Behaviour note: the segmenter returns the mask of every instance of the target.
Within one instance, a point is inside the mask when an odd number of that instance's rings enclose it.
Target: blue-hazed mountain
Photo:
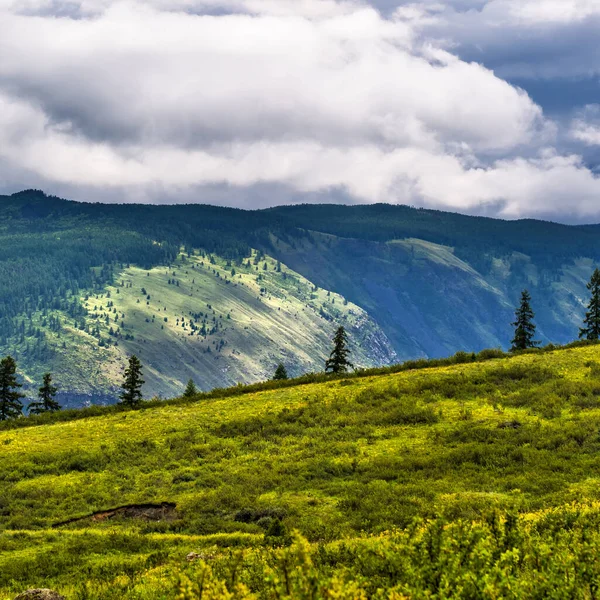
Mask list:
[[[146,394],[177,395],[189,377],[203,388],[267,378],[281,360],[293,374],[322,368],[331,335],[338,323],[349,327],[356,363],[364,367],[415,357],[447,355],[457,351],[509,345],[514,307],[523,288],[531,290],[540,341],[564,343],[577,337],[587,298],[586,283],[600,258],[600,226],[569,226],[532,220],[506,221],[388,205],[353,206],[305,205],[250,211],[204,205],[166,206],[89,204],[65,201],[34,190],[0,198],[0,353],[16,355],[28,387],[33,389],[44,371],[53,370],[66,402],[113,401],[126,355],[136,351],[146,366]]]

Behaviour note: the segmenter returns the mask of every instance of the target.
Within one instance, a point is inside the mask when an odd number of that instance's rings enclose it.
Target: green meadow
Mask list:
[[[269,598],[598,598],[600,567],[595,559],[600,548],[600,346],[583,346],[493,359],[496,353],[457,356],[457,364],[337,379],[257,391],[249,387],[131,410],[105,409],[97,416],[72,413],[0,431],[0,598],[11,598],[27,587],[52,587],[72,599]]]

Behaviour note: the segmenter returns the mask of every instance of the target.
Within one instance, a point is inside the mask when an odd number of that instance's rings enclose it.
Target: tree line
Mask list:
[[[0,361],[0,421],[22,417],[24,405],[22,401],[25,396],[21,391],[22,386],[17,377],[17,364],[13,357],[7,356]],[[136,355],[132,355],[128,360],[128,364],[124,373],[124,378],[121,386],[120,403],[130,408],[136,408],[143,402],[142,388],[144,384],[142,363]],[[333,339],[334,348],[325,364],[325,372],[341,374],[354,366],[348,359],[350,352],[348,345],[348,337],[344,327],[339,327]],[[61,410],[61,405],[55,400],[58,389],[52,382],[52,376],[49,372],[43,376],[43,383],[38,392],[37,400],[30,403],[27,407],[29,414],[39,414]],[[191,378],[182,396],[189,398],[193,397],[200,392]],[[287,370],[281,362],[277,367],[273,380],[288,380]]]
[[[4,421],[12,418],[16,418],[22,415],[23,408],[22,399],[26,396],[20,392],[22,385],[18,382],[16,362],[10,355],[0,360],[0,421]],[[38,390],[37,400],[29,403],[28,408],[29,414],[39,414],[58,411],[61,407],[55,398],[58,390],[52,383],[52,374],[46,373],[43,377],[43,384]]]
[[[22,399],[26,396],[20,391],[23,385],[18,382],[16,361],[10,355],[0,360],[0,421],[17,418],[23,415],[23,406]],[[515,312],[514,336],[511,342],[511,352],[522,351],[539,346],[540,342],[535,340],[536,326],[534,322],[535,314],[531,305],[531,297],[528,290],[522,290],[520,303]],[[578,338],[590,341],[600,341],[600,270],[596,268],[587,287],[591,295],[583,323]],[[143,401],[142,388],[144,384],[142,363],[135,354],[129,358],[121,387],[120,404],[132,408],[138,407]],[[349,360],[351,352],[347,333],[344,327],[340,325],[335,334],[333,340],[333,348],[325,364],[325,373],[342,374],[355,367]],[[39,414],[61,410],[61,406],[56,400],[58,389],[53,383],[51,373],[45,373],[42,385],[38,390],[37,399],[27,406],[29,414]],[[278,363],[272,380],[288,380],[287,369],[283,363]],[[192,398],[200,392],[191,378],[184,392],[183,397]]]
[[[528,290],[522,290],[520,303],[515,312],[515,320],[512,324],[515,329],[513,338],[511,342],[511,351],[519,351],[537,347],[541,344],[535,339],[536,327],[534,320],[535,314],[531,305],[531,297]],[[579,332],[579,339],[594,341],[600,341],[600,270],[596,268],[586,288],[590,291],[590,298],[582,327]]]

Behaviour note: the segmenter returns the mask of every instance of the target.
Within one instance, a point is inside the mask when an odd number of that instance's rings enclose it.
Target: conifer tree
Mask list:
[[[539,345],[539,342],[533,340],[537,328],[533,322],[534,313],[531,307],[531,296],[527,290],[522,291],[520,305],[515,312],[516,321],[512,324],[515,328],[515,333],[514,338],[511,343],[512,344],[511,351],[517,351],[535,347]]]
[[[121,403],[130,407],[138,407],[142,400],[141,386],[145,383],[142,377],[142,365],[136,355],[131,355],[128,366],[125,371],[124,380],[122,387],[123,391],[120,396],[121,400]]]
[[[56,386],[52,385],[52,377],[50,373],[46,373],[43,378],[43,384],[38,391],[38,400],[29,404],[28,408],[29,414],[39,414],[47,412],[53,412],[58,411],[62,408],[55,399],[56,394],[58,390]]]
[[[16,362],[11,356],[7,356],[0,361],[0,421],[4,421],[21,416],[22,412],[22,404],[21,399],[25,396],[18,390],[23,386],[17,382],[16,375]]]
[[[333,340],[334,344],[334,348],[331,353],[329,358],[326,362],[325,371],[337,374],[347,372],[349,368],[353,368],[353,364],[348,359],[350,352],[348,345],[348,341],[347,334],[344,327],[342,326],[337,330]]]
[[[194,379],[189,379],[188,383],[183,395],[186,398],[190,398],[195,396],[199,393],[197,388],[193,380]]]
[[[286,368],[283,363],[279,363],[277,367],[274,375],[273,380],[277,381],[280,380],[287,380],[288,376]]]
[[[600,270],[596,268],[587,287],[591,293],[591,297],[584,321],[584,327],[580,329],[579,338],[584,338],[591,341],[598,341],[600,338]]]

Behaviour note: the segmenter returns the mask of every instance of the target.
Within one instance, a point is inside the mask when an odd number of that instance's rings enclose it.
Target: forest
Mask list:
[[[371,320],[368,346],[377,350],[361,361],[367,367],[394,361],[447,356],[458,351],[477,351],[490,347],[509,348],[510,332],[506,325],[524,287],[530,291],[536,310],[540,342],[564,344],[575,338],[584,312],[586,285],[599,258],[594,253],[600,232],[595,226],[572,227],[539,221],[511,222],[396,206],[300,206],[248,211],[203,205],[167,206],[89,204],[67,201],[31,190],[0,198],[0,355],[14,355],[26,375],[26,386],[33,394],[47,364],[62,375],[64,400],[80,406],[88,396],[98,403],[114,402],[117,374],[88,378],[79,365],[78,356],[98,365],[121,361],[127,353],[144,353],[138,341],[146,338],[146,314],[131,321],[120,342],[121,355],[95,351],[94,343],[102,350],[114,346],[109,327],[105,333],[86,299],[105,299],[125,279],[130,282],[159,270],[176,271],[182,257],[198,251],[214,258],[219,283],[226,283],[232,268],[243,277],[249,277],[257,256],[265,256],[266,263],[279,266],[278,279],[253,276],[258,298],[267,295],[279,300],[270,305],[273,312],[288,307],[288,321],[279,325],[279,353],[302,354],[302,346],[282,335],[297,313],[308,308],[320,314],[318,350],[305,359],[304,370],[317,370],[324,356],[324,340],[332,334],[331,298],[311,300],[312,291],[299,291],[301,286],[336,295],[338,306],[347,306],[357,321]],[[203,390],[266,378],[276,358],[264,356],[256,365],[251,357],[257,350],[219,334],[211,341],[229,348],[227,366],[203,365],[207,377],[197,383]],[[194,305],[184,299],[194,285],[192,278],[178,294],[170,293],[168,310],[177,317],[204,312],[208,304],[227,316],[234,287],[216,289],[206,277],[196,288],[198,300]],[[145,360],[156,362],[158,375],[149,382],[153,395],[178,393],[167,381],[173,366],[159,357],[146,355]],[[181,359],[186,368],[178,376],[184,381],[193,375],[195,350],[189,345]],[[162,299],[161,282],[154,279],[153,298]],[[244,304],[255,310],[250,294],[233,300]],[[262,323],[267,316],[260,306],[254,321]],[[238,364],[234,348],[241,358],[232,378],[224,374]],[[152,344],[168,342],[156,331]],[[249,323],[236,322],[237,330],[242,333]],[[122,314],[136,314],[126,306],[119,306]],[[252,269],[241,268],[252,261]]]

